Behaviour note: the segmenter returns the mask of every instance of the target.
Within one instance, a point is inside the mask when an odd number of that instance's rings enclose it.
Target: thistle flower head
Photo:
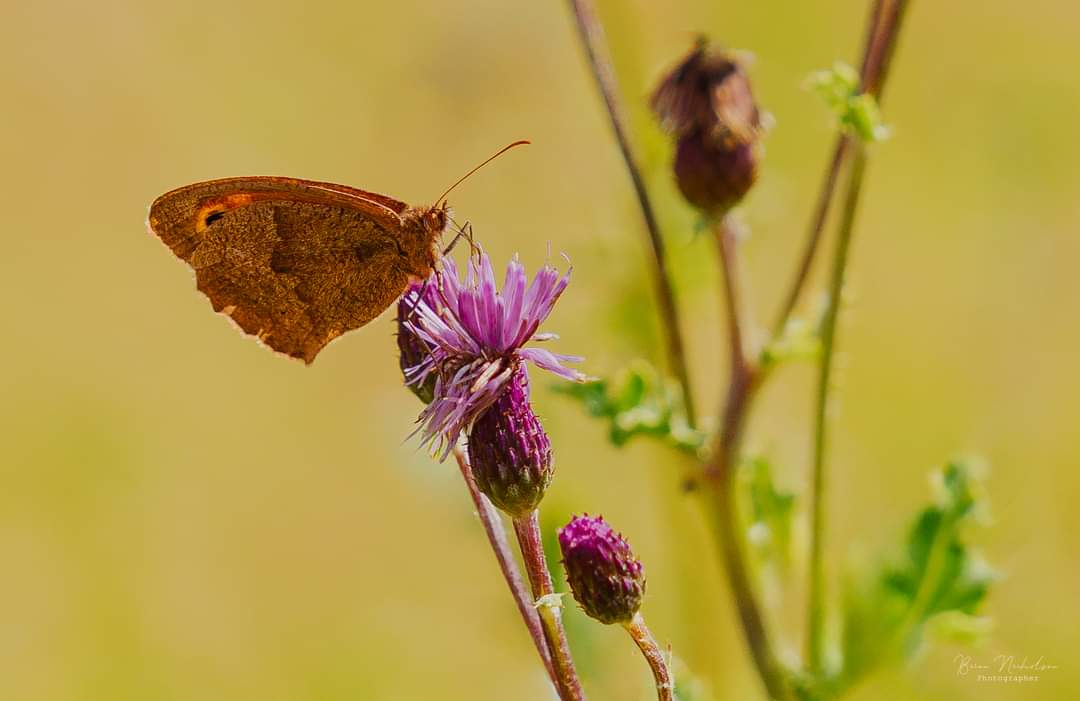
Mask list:
[[[619,534],[615,533],[602,517],[591,517],[587,515],[573,517],[569,523],[559,531],[558,536],[565,570],[574,598],[589,616],[606,624],[629,622],[640,609],[646,585],[643,565],[634,556],[627,541]]]
[[[494,272],[489,257],[481,251],[470,257],[464,278],[460,275],[452,259],[443,258],[441,272],[434,274],[429,285],[439,291],[433,304],[422,298],[417,305],[416,318],[406,323],[427,348],[424,358],[405,372],[409,382],[421,384],[435,376],[434,399],[420,416],[423,443],[433,445],[442,458],[449,453],[461,432],[472,424],[498,399],[519,365],[529,363],[569,380],[583,381],[586,376],[563,363],[581,361],[580,357],[558,354],[541,348],[525,346],[531,341],[546,341],[557,337],[553,334],[536,333],[569,283],[569,270],[562,276],[549,264],[540,269],[530,283],[520,262],[515,258],[508,263],[501,292],[496,287]]]
[[[473,423],[468,435],[468,452],[477,487],[499,508],[513,517],[525,516],[538,506],[551,480],[553,472],[552,455],[550,442],[529,401],[529,381],[525,365],[518,365],[514,370],[508,383],[496,401]]]

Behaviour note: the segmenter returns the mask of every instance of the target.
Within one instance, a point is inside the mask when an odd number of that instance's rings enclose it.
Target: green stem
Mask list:
[[[828,303],[821,329],[821,355],[814,408],[814,443],[812,477],[808,613],[806,652],[809,668],[815,672],[823,671],[825,608],[825,575],[823,566],[825,493],[826,484],[825,469],[828,442],[827,421],[829,394],[831,386],[837,326],[857,207],[866,166],[866,151],[862,143],[856,143],[847,186],[834,261],[830,278]]]
[[[941,578],[945,566],[950,542],[949,537],[954,527],[954,516],[948,512],[943,512],[928,553],[923,575],[919,582],[911,607],[898,629],[893,646],[901,649],[907,637],[925,616],[926,612],[942,585]]]
[[[624,626],[646,659],[652,671],[656,685],[658,701],[673,701],[674,681],[667,662],[662,651],[645,623],[643,618],[639,612]]]
[[[773,327],[773,340],[781,337],[805,289],[811,270],[822,240],[831,205],[839,180],[839,176],[852,144],[853,137],[844,133],[837,136],[809,225],[806,239],[796,272]],[[868,19],[860,72],[862,89],[881,101],[881,95],[895,49],[898,32],[908,5],[907,0],[875,0]]]
[[[845,137],[851,140],[853,155],[848,177],[837,241],[829,283],[828,302],[821,329],[821,355],[814,407],[814,444],[811,483],[810,544],[808,580],[807,620],[805,651],[809,672],[820,674],[824,671],[826,605],[827,598],[824,559],[825,525],[824,520],[827,484],[826,471],[828,443],[828,409],[836,342],[837,326],[857,208],[866,169],[867,155],[865,144],[852,137]],[[877,0],[872,11],[861,73],[862,90],[880,100],[908,4],[906,0]]]
[[[831,158],[827,166],[823,182],[809,227],[806,240],[796,273],[791,286],[775,322],[772,334],[774,340],[782,337],[798,303],[805,287],[822,239],[831,204],[844,160],[850,147],[851,137],[845,134],[839,134],[836,140]]]
[[[667,344],[667,361],[681,388],[687,422],[692,427],[696,427],[695,407],[675,294],[668,268],[661,231],[625,125],[626,121],[611,60],[606,45],[603,29],[590,0],[569,0],[580,38],[587,56],[591,70],[604,102],[615,137],[638,202],[647,232],[653,260],[653,277]]]
[[[539,615],[544,635],[556,674],[556,685],[561,701],[584,701],[585,696],[578,678],[561,618],[561,606],[551,600],[554,590],[543,549],[538,511],[534,510],[526,516],[513,519],[513,524]]]

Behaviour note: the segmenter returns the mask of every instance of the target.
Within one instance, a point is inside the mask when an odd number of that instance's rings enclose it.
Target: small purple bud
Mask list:
[[[524,516],[534,510],[539,504],[554,474],[550,441],[529,403],[529,381],[524,365],[518,365],[497,399],[474,423],[468,435],[468,452],[477,487],[499,508],[512,517]]]
[[[428,373],[421,382],[413,382],[407,372],[411,368],[419,366],[428,354],[428,349],[418,335],[404,323],[407,319],[415,321],[417,315],[416,308],[421,290],[423,289],[423,298],[430,305],[436,304],[435,299],[436,287],[433,281],[428,282],[425,290],[423,282],[413,281],[398,302],[396,322],[397,326],[397,340],[399,351],[399,364],[408,387],[424,404],[430,404],[433,400],[437,378],[435,373]]]
[[[646,584],[643,566],[634,556],[627,541],[619,534],[615,533],[602,517],[591,517],[586,514],[572,519],[558,534],[566,575],[575,599],[589,616],[606,624],[630,622],[641,607]]]

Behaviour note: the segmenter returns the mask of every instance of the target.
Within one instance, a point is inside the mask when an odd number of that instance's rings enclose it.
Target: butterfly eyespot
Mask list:
[[[205,232],[210,225],[224,217],[227,208],[218,204],[210,204],[201,207],[195,218],[195,232],[200,233]]]

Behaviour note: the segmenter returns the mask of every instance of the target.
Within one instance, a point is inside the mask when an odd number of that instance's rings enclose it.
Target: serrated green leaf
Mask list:
[[[950,633],[955,640],[988,624],[981,618],[976,626],[974,616],[987,594],[995,574],[966,540],[965,530],[985,508],[978,463],[954,461],[934,475],[935,503],[921,511],[909,530],[902,557],[885,566],[854,573],[845,586],[843,639],[844,661],[841,683],[849,684],[881,662],[919,648],[927,636],[929,622],[934,621],[938,631]]]
[[[677,384],[664,378],[648,363],[640,361],[617,373],[614,379],[600,379],[582,384],[561,384],[556,386],[556,390],[580,401],[591,415],[607,420],[610,440],[615,446],[621,446],[638,436],[652,436],[684,452],[696,454],[703,444],[704,436],[687,424],[680,393]]]

